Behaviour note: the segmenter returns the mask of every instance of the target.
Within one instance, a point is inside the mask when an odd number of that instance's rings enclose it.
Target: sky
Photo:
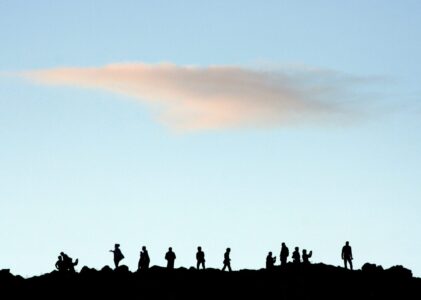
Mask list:
[[[311,262],[342,265],[340,253],[345,241],[351,241],[356,269],[368,262],[389,266],[403,265],[421,277],[421,184],[421,68],[421,1],[140,1],[42,1],[0,0],[0,237],[2,244],[0,266],[25,277],[52,271],[58,255],[62,250],[85,265],[97,268],[112,264],[112,245],[119,243],[125,256],[123,263],[136,271],[140,248],[144,245],[149,249],[152,265],[165,265],[164,254],[171,245],[177,255],[176,266],[194,266],[196,246],[203,246],[208,267],[221,268],[225,248],[231,247],[232,269],[263,268],[268,251],[278,255],[282,241],[292,250],[295,246],[313,251]]]

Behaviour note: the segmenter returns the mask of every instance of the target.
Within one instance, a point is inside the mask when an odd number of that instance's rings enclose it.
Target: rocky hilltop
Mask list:
[[[337,267],[322,264],[304,265],[295,265],[289,264],[285,267],[272,270],[244,270],[229,272],[225,272],[215,269],[199,270],[182,268],[170,270],[155,266],[146,271],[130,272],[126,266],[121,266],[117,269],[113,270],[107,266],[100,270],[83,267],[79,273],[62,273],[55,271],[39,276],[24,279],[20,276],[15,276],[7,270],[0,270],[0,298],[5,299],[19,298],[52,299],[70,298],[77,299],[99,299],[103,297],[121,299],[418,299],[421,295],[421,279],[413,277],[411,271],[401,266],[396,266],[385,270],[380,266],[366,263],[361,270],[352,271]]]

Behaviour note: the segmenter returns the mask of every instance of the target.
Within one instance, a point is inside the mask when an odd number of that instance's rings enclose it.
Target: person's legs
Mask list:
[[[349,257],[348,260],[350,266],[350,270],[353,270],[353,266],[352,261]]]

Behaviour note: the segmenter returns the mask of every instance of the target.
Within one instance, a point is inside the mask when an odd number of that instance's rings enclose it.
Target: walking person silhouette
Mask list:
[[[204,270],[205,268],[205,253],[203,252],[201,247],[200,246],[196,249],[198,250],[196,254],[197,266],[198,271],[200,267],[200,264]]]
[[[283,242],[281,246],[280,258],[281,262],[281,266],[286,266],[287,262],[287,259],[289,255],[289,250],[287,246],[286,246],[284,242]]]
[[[167,269],[174,269],[174,264],[176,257],[175,253],[172,251],[172,247],[169,247],[169,249],[165,256],[165,258],[167,261]]]
[[[124,255],[122,253],[120,249],[120,244],[115,244],[114,249],[109,251],[113,253],[113,258],[115,266],[115,268],[118,268],[119,264],[122,259],[124,259]]]
[[[229,248],[227,248],[225,253],[224,254],[224,258],[222,272],[223,270],[224,272],[227,267],[230,273],[232,271],[231,267],[231,263],[229,262],[231,262],[230,255],[231,249]]]
[[[353,266],[352,262],[353,258],[351,246],[350,246],[348,241],[345,242],[347,243],[343,246],[341,256],[344,261],[344,265],[345,269],[348,269],[347,264],[348,262],[351,270],[353,270]]]

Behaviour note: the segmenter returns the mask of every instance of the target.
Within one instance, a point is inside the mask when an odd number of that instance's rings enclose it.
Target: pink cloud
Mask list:
[[[353,79],[335,72],[304,68],[294,68],[286,70],[267,71],[231,66],[213,66],[207,67],[179,66],[172,64],[154,64],[128,63],[126,64],[113,64],[96,68],[60,68],[21,72],[20,76],[42,84],[99,89],[128,96],[150,107],[160,122],[174,129],[184,131],[222,128],[287,126],[304,123],[325,121],[346,117],[353,113],[346,107],[347,90]]]

